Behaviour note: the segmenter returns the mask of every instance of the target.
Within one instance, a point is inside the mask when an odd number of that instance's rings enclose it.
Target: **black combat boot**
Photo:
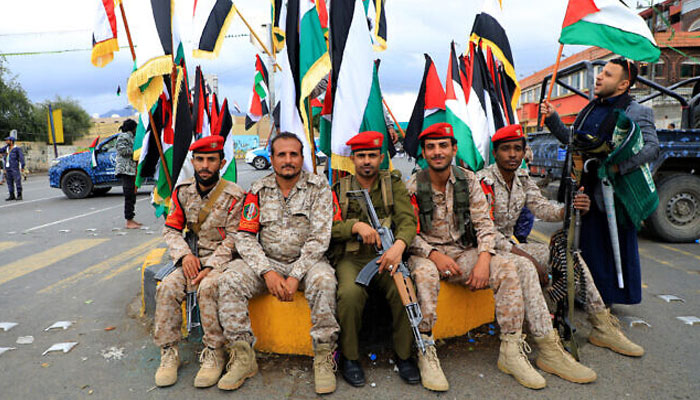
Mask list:
[[[16,198],[13,192],[11,192],[7,198],[4,200],[7,201],[16,200]]]
[[[17,197],[14,199],[19,201],[23,200],[22,196],[22,193],[23,192],[19,191],[18,190]]]

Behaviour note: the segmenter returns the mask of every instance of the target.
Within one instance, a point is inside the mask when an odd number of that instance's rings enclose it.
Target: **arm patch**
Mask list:
[[[254,234],[258,233],[260,226],[260,211],[258,201],[258,196],[248,192],[245,199],[241,215],[239,226],[239,231],[245,231]]]
[[[175,191],[171,197],[171,206],[170,211],[165,221],[165,225],[173,229],[180,231],[184,229],[186,221],[185,215],[180,203],[179,198],[179,186]]]
[[[415,215],[417,221],[417,225],[416,234],[420,234],[420,222],[419,211],[420,211],[416,195],[412,193],[410,201],[412,206],[413,206],[414,215]]]
[[[480,183],[483,191],[486,196],[487,201],[489,204],[489,215],[492,220],[494,220],[495,193],[494,192],[493,185],[488,184],[485,177],[480,180]]]
[[[333,221],[341,221],[343,220],[342,215],[341,208],[336,194],[335,191],[332,191],[333,201]]]

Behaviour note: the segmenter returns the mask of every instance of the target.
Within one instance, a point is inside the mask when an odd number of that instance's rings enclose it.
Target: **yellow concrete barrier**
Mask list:
[[[310,312],[307,301],[301,292],[297,292],[293,302],[281,302],[269,294],[258,296],[249,302],[249,312],[252,328],[257,340],[255,346],[257,350],[274,353],[287,354],[313,355],[311,338],[309,332],[311,327]],[[438,319],[433,330],[436,339],[452,337],[464,335],[470,330],[494,320],[494,305],[493,294],[491,290],[482,290],[474,292],[461,286],[448,283],[441,282],[441,289],[439,294],[437,311]]]

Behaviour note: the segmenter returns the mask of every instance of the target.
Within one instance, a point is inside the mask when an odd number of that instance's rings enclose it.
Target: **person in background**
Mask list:
[[[126,119],[120,128],[121,132],[118,137],[116,146],[117,152],[115,171],[116,177],[121,178],[124,196],[124,214],[127,229],[136,229],[140,228],[142,224],[134,220],[135,214],[135,206],[136,196],[135,179],[137,163],[133,158],[134,137],[137,124],[133,119]]]

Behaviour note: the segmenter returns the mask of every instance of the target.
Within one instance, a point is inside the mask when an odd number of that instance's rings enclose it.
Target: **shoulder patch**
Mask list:
[[[255,234],[259,231],[260,225],[259,218],[260,220],[260,213],[258,201],[258,197],[256,194],[248,193],[245,199],[241,215],[239,226],[239,231],[243,231]]]
[[[416,234],[420,234],[420,215],[419,217],[420,211],[416,194],[412,194],[411,197],[410,201],[413,207],[415,218],[416,216],[417,225]]]
[[[333,201],[333,221],[341,221],[343,220],[342,215],[341,208],[335,191],[332,191]]]
[[[493,185],[488,178],[481,178],[480,183],[481,187],[486,197],[487,201],[489,205],[489,215],[492,221],[494,218],[495,196]]]
[[[186,221],[185,215],[180,203],[178,196],[181,185],[176,188],[171,197],[171,203],[169,212],[166,218],[165,225],[173,229],[180,231],[184,229]]]

